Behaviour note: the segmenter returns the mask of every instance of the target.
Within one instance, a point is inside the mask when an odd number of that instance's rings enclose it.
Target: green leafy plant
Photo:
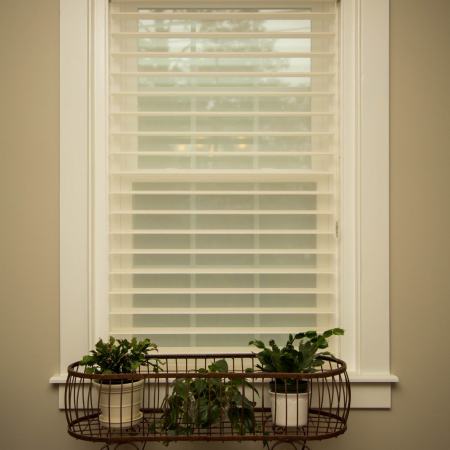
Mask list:
[[[193,378],[184,378],[175,380],[172,385],[172,391],[164,400],[163,405],[162,428],[169,433],[177,435],[181,434],[186,435],[192,434],[197,428],[207,428],[228,418],[233,429],[240,434],[248,432],[253,432],[255,428],[254,403],[243,395],[243,388],[247,387],[258,394],[251,384],[244,379],[237,378],[207,377],[200,377],[209,373],[219,373],[223,374],[228,372],[228,363],[224,360],[218,360],[210,365],[205,369],[200,369],[195,372],[201,376]]]
[[[152,351],[157,351],[157,345],[148,339],[144,339],[139,341],[134,337],[130,342],[126,339],[115,339],[112,335],[106,343],[101,339],[95,344],[95,349],[91,351],[89,355],[85,355],[80,362],[81,367],[86,365],[85,372],[95,374],[112,374],[135,373],[140,366],[151,366],[155,372],[161,369],[160,362],[158,359],[152,361],[146,358],[147,354]]]
[[[323,356],[332,354],[326,351],[321,351],[328,347],[328,339],[334,335],[344,335],[344,330],[340,328],[336,328],[325,331],[322,335],[313,330],[299,333],[295,335],[290,334],[284,347],[280,348],[273,340],[269,341],[269,348],[261,340],[251,340],[248,345],[253,345],[262,350],[256,354],[260,363],[256,366],[261,370],[265,372],[296,373],[309,373],[314,372],[324,363]],[[275,389],[280,392],[306,392],[307,386],[307,381],[297,381],[294,379],[276,379],[272,386],[273,391]]]

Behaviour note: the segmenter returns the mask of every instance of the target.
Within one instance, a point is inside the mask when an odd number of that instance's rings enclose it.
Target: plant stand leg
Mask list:
[[[114,449],[115,450],[119,449],[122,446],[131,446],[135,448],[137,450],[139,450],[138,446],[135,443],[131,442],[127,442],[123,443],[119,443],[115,444]],[[111,446],[108,444],[103,445],[100,450],[111,450]]]
[[[310,448],[306,445],[306,441],[295,441],[283,440],[279,440],[274,443],[270,449],[270,450],[274,450],[277,446],[284,444],[286,444],[292,446],[294,450],[310,450]]]

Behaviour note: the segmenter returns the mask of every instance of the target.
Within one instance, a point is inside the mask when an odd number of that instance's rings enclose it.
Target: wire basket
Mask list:
[[[65,390],[65,410],[69,434],[78,439],[104,443],[108,445],[153,441],[249,441],[302,443],[306,449],[306,441],[325,439],[338,436],[346,431],[351,397],[350,385],[344,362],[333,357],[323,357],[324,363],[315,373],[269,373],[256,370],[257,357],[253,354],[212,354],[208,355],[167,355],[148,358],[159,360],[163,369],[155,373],[150,366],[142,366],[135,374],[85,374],[85,367],[76,362],[69,366]],[[171,399],[177,382],[179,386],[188,386],[191,392],[183,392],[191,403],[180,405],[180,415],[173,414]],[[198,386],[206,387],[208,395],[201,397],[203,420],[197,420],[195,406],[201,403],[197,393]],[[229,372],[207,372],[208,365],[225,359]],[[167,417],[171,417],[172,427],[167,426]]]

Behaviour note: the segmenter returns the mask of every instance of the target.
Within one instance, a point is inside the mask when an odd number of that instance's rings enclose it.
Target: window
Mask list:
[[[109,145],[110,312],[109,329],[114,336],[152,336],[164,351],[245,351],[253,338],[284,340],[290,331],[332,327],[337,324],[337,252],[336,233],[338,198],[338,51],[338,19],[335,1],[300,0],[288,6],[263,7],[227,2],[225,7],[205,7],[193,0],[188,7],[173,8],[153,6],[155,2],[112,1],[109,16],[110,134]]]
[[[99,335],[150,335],[163,346],[177,350],[181,347],[227,350],[243,346],[253,334],[274,337],[302,328],[342,325],[347,332],[339,351],[352,371],[354,406],[386,407],[390,405],[390,382],[397,380],[389,371],[388,268],[388,1],[323,0],[272,2],[175,2],[141,1],[61,1],[61,372],[92,345]]]

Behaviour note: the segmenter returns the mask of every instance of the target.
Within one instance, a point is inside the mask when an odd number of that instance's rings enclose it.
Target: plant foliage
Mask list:
[[[150,351],[157,351],[157,345],[148,339],[144,339],[139,341],[133,337],[131,341],[124,339],[115,339],[112,335],[106,343],[101,339],[95,344],[95,349],[91,351],[89,355],[85,355],[80,362],[80,365],[86,366],[85,372],[95,374],[110,374],[135,373],[140,366],[151,366],[156,373],[160,368],[160,360],[151,361],[145,357]]]
[[[269,348],[261,340],[251,340],[248,345],[253,345],[262,350],[256,355],[260,363],[256,366],[260,369],[265,372],[298,373],[309,373],[314,372],[324,363],[322,356],[331,354],[326,351],[321,351],[328,347],[328,339],[334,335],[344,335],[344,330],[340,328],[336,328],[325,331],[322,335],[313,330],[299,333],[295,335],[290,334],[284,347],[280,348],[273,340],[269,341]],[[281,388],[285,387],[289,390],[297,382],[293,379],[280,380],[277,381]],[[306,381],[302,383],[301,391],[306,390]]]
[[[172,385],[173,390],[164,400],[163,407],[162,426],[164,430],[177,435],[189,435],[199,428],[207,428],[228,419],[233,429],[240,434],[248,432],[253,432],[255,428],[254,403],[244,396],[244,388],[247,387],[258,394],[254,388],[244,379],[220,377],[201,377],[202,374],[215,373],[227,374],[229,366],[225,360],[218,360],[210,365],[205,369],[200,369],[196,371],[200,376],[193,378],[176,379]]]

